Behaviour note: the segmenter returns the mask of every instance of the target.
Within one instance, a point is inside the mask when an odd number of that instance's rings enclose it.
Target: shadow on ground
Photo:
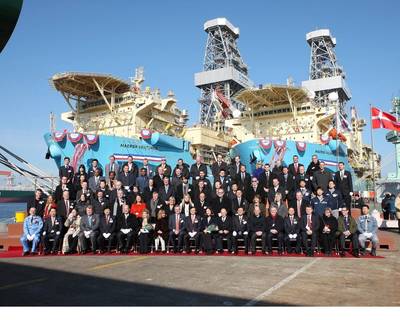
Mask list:
[[[96,275],[89,275],[79,274],[79,270],[73,270],[69,272],[59,271],[29,266],[25,266],[9,263],[0,263],[0,306],[7,306],[244,306],[249,300],[225,295],[213,295],[213,285],[210,286],[207,293],[190,291],[190,279],[187,280],[187,290],[164,287],[155,285],[110,279],[101,277],[101,272],[96,271]],[[258,306],[271,306],[276,304],[260,301]],[[287,304],[278,304],[282,306],[291,306]],[[220,285],[215,282],[215,286]]]

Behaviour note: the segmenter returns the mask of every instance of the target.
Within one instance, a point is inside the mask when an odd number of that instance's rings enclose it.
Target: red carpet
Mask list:
[[[293,258],[306,257],[302,254],[288,254],[278,255],[277,251],[270,255],[265,255],[258,251],[255,255],[246,255],[242,250],[236,255],[234,255],[227,252],[220,254],[213,254],[213,256],[237,256],[251,257],[278,258],[289,257]],[[22,247],[9,247],[9,251],[0,252],[0,258],[27,258],[44,257],[44,255],[34,255],[22,256]],[[84,255],[78,254],[66,255],[71,257],[88,256],[141,256],[142,254],[137,253],[121,254],[113,253],[107,254],[96,254],[88,253]],[[157,256],[161,257],[166,256],[208,256],[203,253],[196,254],[192,252],[188,254],[182,253],[183,254],[168,253],[164,254],[160,253],[150,253],[146,256]],[[316,253],[313,257],[332,258],[342,258],[338,255],[334,254],[331,256],[326,256],[322,253]],[[364,256],[360,256],[361,259],[383,259],[383,256],[372,256],[368,254]],[[346,252],[346,258],[354,258],[350,253]],[[61,254],[57,255],[49,255],[45,257],[65,256]]]

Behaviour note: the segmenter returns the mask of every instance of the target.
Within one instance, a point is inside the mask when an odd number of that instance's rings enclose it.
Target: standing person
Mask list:
[[[147,172],[145,168],[141,168],[140,170],[140,174],[138,178],[136,179],[136,183],[139,188],[140,193],[144,193],[146,188],[149,186],[149,176],[148,178]]]
[[[289,207],[291,207],[295,209],[295,212],[298,219],[299,219],[304,215],[306,214],[306,207],[309,203],[307,200],[303,199],[303,195],[301,191],[300,190],[295,193],[295,199],[293,200],[289,203]]]
[[[128,192],[130,191],[133,186],[136,182],[136,177],[133,172],[129,170],[129,168],[128,164],[124,164],[122,168],[122,172],[119,173],[118,179],[122,184],[123,188]]]
[[[288,211],[288,215],[284,220],[285,241],[287,253],[290,254],[293,252],[293,248],[292,243],[296,243],[295,250],[296,254],[300,253],[301,242],[300,225],[300,217],[297,216],[294,208],[293,207],[289,207]]]
[[[215,180],[219,175],[221,169],[224,169],[222,170],[227,171],[228,167],[226,162],[224,161],[223,160],[222,154],[218,153],[216,158],[217,158],[215,162],[211,165],[211,170]]]
[[[323,192],[327,192],[328,188],[328,184],[333,178],[332,179],[332,174],[325,169],[325,162],[321,161],[320,160],[319,169],[319,170],[314,172],[313,177],[312,183],[315,191],[319,187],[323,188]]]
[[[164,158],[161,159],[161,164],[157,166],[157,171],[159,171],[159,168],[162,168],[163,175],[169,177],[171,176],[172,172],[171,166],[166,163],[166,159]]]
[[[320,218],[315,214],[313,214],[313,209],[311,205],[306,205],[306,214],[301,217],[300,223],[301,237],[303,241],[303,245],[306,250],[306,256],[314,256],[314,252],[317,244],[318,237],[318,233],[320,226]],[[308,239],[312,239],[309,244]]]
[[[147,158],[144,158],[143,160],[143,164],[141,169],[145,169],[146,174],[149,179],[151,179],[154,175],[154,173],[151,166],[150,166],[149,162]]]
[[[99,176],[103,176],[103,171],[101,167],[100,168],[99,163],[97,159],[93,159],[91,163],[91,165],[88,170],[88,175],[89,179],[95,174],[96,170],[99,170]]]
[[[46,200],[45,207],[44,205],[43,215],[42,219],[45,220],[50,214],[50,210],[53,208],[57,208],[57,203],[56,205],[55,200],[53,196],[54,195],[49,195]]]
[[[150,222],[150,218],[149,211],[146,209],[142,212],[141,225],[139,232],[139,253],[141,254],[145,254],[149,253],[150,249],[149,247],[152,241],[151,241],[153,237],[153,232],[154,230],[152,225]]]
[[[110,172],[118,173],[120,169],[118,164],[115,160],[115,156],[114,155],[110,155],[109,158],[109,163],[106,164],[105,169],[106,178],[107,180],[110,176]]]
[[[201,156],[196,156],[196,158],[195,163],[191,165],[190,170],[190,178],[191,176],[194,182],[200,178],[200,171],[207,172],[207,166],[203,163],[202,158]]]
[[[70,164],[70,158],[68,157],[64,157],[64,165],[59,167],[59,177],[62,178],[63,176],[67,177],[67,181],[68,183],[72,183],[74,176],[74,170],[72,166]]]
[[[36,215],[43,217],[45,206],[45,200],[43,196],[43,191],[40,189],[36,189],[34,198],[29,200],[27,204],[27,210],[28,212],[31,207],[35,207],[36,211]]]
[[[360,192],[359,194],[358,192],[354,194],[354,202],[353,207],[358,209],[362,209],[362,207],[364,204],[364,202],[361,196],[360,197]]]
[[[312,198],[310,204],[312,205],[314,213],[320,217],[324,214],[326,208],[328,208],[328,198],[325,196],[324,195],[322,187],[318,187],[316,190],[317,197]]]
[[[304,165],[300,163],[299,164],[299,159],[298,155],[294,155],[293,158],[293,163],[290,164],[288,168],[289,173],[293,176],[296,176],[299,172],[299,167]]]
[[[350,208],[351,204],[351,198],[353,194],[353,187],[352,176],[350,172],[346,170],[343,162],[339,162],[338,169],[339,169],[335,174],[335,184],[336,186],[340,191],[344,199],[345,204],[347,208]]]
[[[337,219],[339,215],[339,212],[343,205],[345,205],[343,197],[341,191],[336,189],[335,187],[336,187],[335,183],[332,179],[328,184],[328,190],[325,194],[326,199],[327,197],[328,207],[332,209],[332,215]]]
[[[116,220],[115,218],[111,216],[111,211],[108,207],[104,209],[104,214],[100,216],[99,229],[99,235],[97,239],[98,247],[100,251],[100,253],[104,253],[105,249],[105,243],[107,247],[107,252],[109,253],[111,252],[111,248],[115,241],[116,235]]]
[[[64,225],[67,229],[67,231],[63,238],[62,251],[63,254],[67,254],[76,253],[77,251],[79,237],[80,229],[80,221],[81,217],[78,213],[76,209],[73,209],[66,220],[65,219]]]
[[[312,160],[308,166],[306,172],[307,175],[311,177],[313,177],[313,174],[317,171],[319,170],[320,166],[320,162],[317,155],[315,154],[313,155],[312,156]]]
[[[339,239],[339,244],[340,256],[343,257],[345,256],[345,240],[348,239],[352,242],[352,253],[354,257],[359,257],[358,247],[358,243],[357,224],[354,218],[349,214],[349,210],[347,207],[343,207],[341,213],[343,214],[339,216],[338,221],[338,226],[337,235]]]
[[[157,219],[155,227],[155,231],[154,235],[155,239],[155,252],[158,252],[159,248],[160,245],[161,247],[161,252],[164,253],[166,252],[166,244],[168,240],[169,233],[168,224],[168,218],[164,209],[162,209],[158,211],[157,215]]]
[[[235,177],[239,174],[240,170],[240,166],[242,165],[241,161],[240,156],[235,156],[234,160],[233,161],[230,165],[228,171],[229,169],[229,176],[234,178]]]
[[[62,235],[61,234],[63,227],[62,219],[59,215],[58,217],[56,209],[51,209],[50,213],[50,217],[46,219],[43,225],[42,234],[42,241],[44,248],[44,255],[51,254],[57,254],[59,249],[59,241]],[[52,245],[49,243],[52,242]]]
[[[36,210],[34,206],[29,209],[29,215],[24,219],[23,228],[23,234],[20,239],[23,247],[23,256],[29,255],[29,251],[32,254],[37,254],[37,248],[40,241],[40,233],[42,229],[43,225],[43,221],[41,217],[36,215]],[[33,244],[30,251],[29,243]]]
[[[326,256],[331,256],[332,254],[332,250],[334,246],[336,238],[336,234],[338,226],[338,223],[336,218],[332,215],[332,211],[330,208],[326,208],[324,213],[322,217],[321,218],[320,231],[320,235],[323,249]]]
[[[371,255],[376,257],[376,251],[379,241],[377,234],[378,227],[377,220],[370,214],[368,205],[364,204],[362,208],[362,215],[359,217],[357,225],[359,234],[359,238],[358,238],[362,256],[365,255],[366,250],[365,249],[365,244],[366,240],[370,240],[372,242],[372,246]]]

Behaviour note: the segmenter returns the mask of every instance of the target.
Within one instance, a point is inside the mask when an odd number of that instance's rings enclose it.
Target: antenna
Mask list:
[[[53,133],[56,131],[56,123],[55,116],[53,112],[50,112],[50,117],[49,115],[50,121],[50,132]]]

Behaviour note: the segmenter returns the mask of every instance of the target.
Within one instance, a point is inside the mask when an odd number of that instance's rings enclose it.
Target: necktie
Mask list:
[[[242,224],[242,216],[239,217],[240,224]]]
[[[296,174],[298,170],[298,165],[299,164],[295,163],[295,170]]]
[[[179,222],[179,216],[180,215],[176,214],[176,229],[175,227],[176,232],[179,232],[180,222],[179,224],[180,220]]]
[[[298,217],[301,217],[301,202],[299,201],[297,201],[297,209]]]
[[[311,215],[308,215],[307,218],[308,221],[307,224],[310,229],[312,229],[312,222]]]
[[[245,178],[245,174],[243,172],[242,174],[242,182],[244,182]]]
[[[69,213],[69,202],[67,199],[65,202],[66,213]]]
[[[54,226],[54,220],[55,220],[53,216],[52,218],[52,226]]]
[[[290,216],[290,220],[292,226],[293,224],[293,216]]]
[[[368,220],[366,217],[365,222],[365,232],[369,231],[368,230]]]
[[[343,180],[343,175],[344,175],[342,170],[340,173],[341,180]]]
[[[88,220],[89,227],[91,228],[92,226],[92,217],[90,216]]]

